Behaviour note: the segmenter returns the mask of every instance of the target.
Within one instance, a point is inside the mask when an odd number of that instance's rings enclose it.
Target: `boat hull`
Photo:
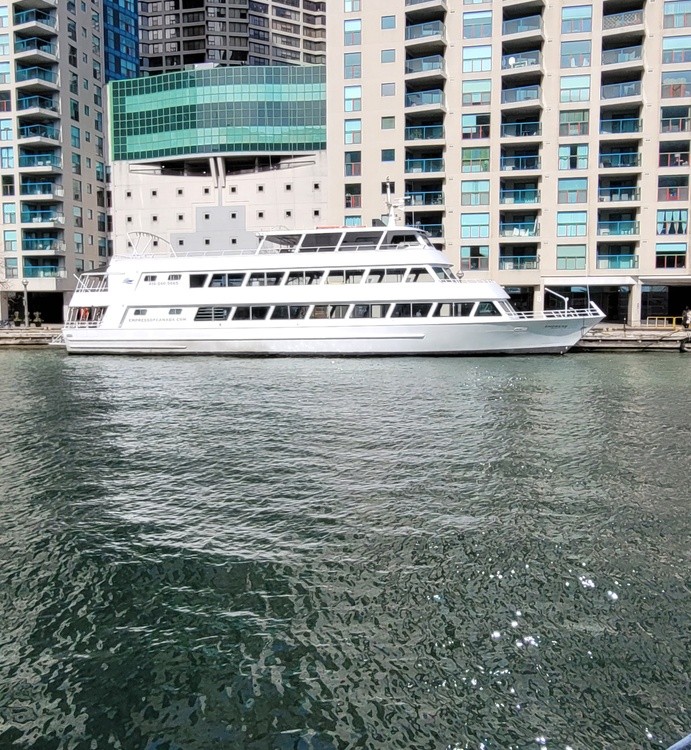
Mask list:
[[[481,322],[424,322],[394,323],[389,320],[366,324],[320,325],[310,321],[279,324],[253,322],[242,326],[237,325],[189,329],[143,329],[65,328],[63,332],[66,349],[71,354],[108,354],[175,355],[206,354],[237,356],[398,356],[546,354],[563,354],[576,344],[587,331],[602,318],[575,318],[485,321]]]

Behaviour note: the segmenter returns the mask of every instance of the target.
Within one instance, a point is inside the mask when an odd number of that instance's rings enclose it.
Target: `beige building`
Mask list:
[[[348,224],[369,223],[384,213],[383,184],[389,179],[402,202],[401,219],[428,229],[468,278],[493,277],[508,288],[517,306],[529,309],[564,304],[550,289],[578,304],[589,296],[601,305],[610,319],[633,323],[651,317],[678,315],[691,298],[691,263],[688,250],[689,158],[691,131],[691,0],[625,0],[546,2],[542,0],[464,0],[399,0],[387,4],[361,0],[340,0],[327,16],[328,72],[327,101],[330,216]]]

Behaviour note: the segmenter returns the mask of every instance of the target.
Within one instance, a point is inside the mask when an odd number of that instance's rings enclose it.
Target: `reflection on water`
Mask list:
[[[336,750],[342,748],[664,748],[688,732],[689,658],[689,367],[683,355],[575,355],[562,358],[367,360],[287,360],[67,358],[56,352],[0,352],[0,585],[3,658],[0,665],[0,747],[202,749],[213,747]]]

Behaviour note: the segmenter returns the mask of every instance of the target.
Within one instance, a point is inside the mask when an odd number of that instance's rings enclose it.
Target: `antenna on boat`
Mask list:
[[[395,209],[400,206],[404,205],[404,201],[399,199],[393,199],[391,192],[391,183],[387,176],[386,185],[386,203],[387,209],[386,226],[389,228],[393,228],[397,226],[396,224]]]

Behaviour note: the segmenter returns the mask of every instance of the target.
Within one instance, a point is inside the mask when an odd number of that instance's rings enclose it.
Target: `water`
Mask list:
[[[574,355],[558,358],[367,360],[287,360],[70,358],[54,351],[0,351],[0,748],[69,749],[117,748],[150,750],[403,748],[546,749],[665,748],[691,731],[689,712],[691,636],[689,475],[690,355]]]

